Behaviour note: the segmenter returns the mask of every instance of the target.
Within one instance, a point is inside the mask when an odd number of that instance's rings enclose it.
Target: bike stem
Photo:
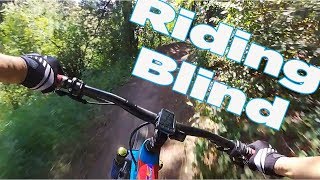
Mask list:
[[[167,140],[168,139],[168,135],[161,132],[162,131],[155,130],[155,132],[153,136],[154,137],[152,137],[148,139],[147,140],[145,144],[146,149],[150,152],[159,154],[161,149],[161,148]]]

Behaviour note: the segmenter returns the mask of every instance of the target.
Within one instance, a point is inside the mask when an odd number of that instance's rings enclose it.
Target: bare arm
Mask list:
[[[23,82],[26,77],[27,73],[27,66],[25,62],[22,58],[18,57],[9,56],[1,54],[0,55],[0,82],[9,83],[19,83]]]
[[[313,157],[282,157],[277,160],[274,167],[275,171],[275,173],[284,176],[292,178],[315,178],[319,179],[320,177],[320,156],[317,156]]]

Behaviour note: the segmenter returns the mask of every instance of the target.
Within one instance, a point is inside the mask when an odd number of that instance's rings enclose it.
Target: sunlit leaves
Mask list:
[[[285,98],[291,101],[290,107],[288,111],[282,127],[280,131],[271,130],[261,125],[258,126],[247,120],[245,115],[237,117],[223,110],[211,106],[211,113],[207,113],[208,109],[204,108],[204,104],[196,105],[196,110],[208,114],[213,114],[210,119],[220,126],[219,131],[222,135],[232,139],[240,139],[245,142],[250,142],[260,139],[268,140],[272,144],[277,147],[280,152],[287,155],[318,155],[320,151],[318,147],[320,132],[316,129],[320,129],[319,116],[319,93],[310,96],[300,95],[292,92],[280,86],[275,78],[263,74],[264,62],[258,71],[250,69],[239,64],[231,61],[203,51],[196,51],[194,60],[199,64],[217,72],[215,80],[221,81],[233,87],[239,88],[247,94],[248,98],[254,98],[258,97],[265,98],[272,101],[276,95]],[[220,22],[225,22],[243,30],[249,32],[253,35],[251,40],[270,48],[279,51],[287,59],[297,58],[302,59],[313,64],[317,64],[319,57],[319,35],[320,3],[316,1],[238,1],[223,2],[210,1],[204,2],[197,2],[196,8],[198,17],[197,23],[207,23],[215,26]],[[201,176],[205,178],[240,178],[238,177],[247,178],[252,177],[259,178],[257,173],[251,174],[249,169],[244,172],[238,168],[231,171],[236,174],[229,176],[230,164],[223,164],[221,159],[224,159],[226,155],[222,154],[216,158],[227,172],[226,174],[219,174],[218,170],[211,168],[214,165],[206,166],[199,166],[200,171],[208,171],[212,173],[202,173]],[[221,109],[225,109],[225,104],[229,102],[226,100]],[[197,151],[200,155],[205,152]]]
[[[129,22],[122,17],[130,15],[131,5],[129,1],[117,2],[117,6],[110,6],[106,15],[102,17],[97,8],[97,0],[83,0],[80,7],[69,0],[18,0],[13,4],[7,4],[3,14],[4,20],[0,25],[0,52],[7,54],[19,56],[25,53],[36,52],[45,55],[55,55],[64,66],[67,73],[71,76],[81,76],[88,84],[104,89],[109,90],[125,83],[130,74],[136,47],[133,30],[127,26]],[[0,85],[0,178],[63,178],[70,170],[70,163],[75,157],[79,158],[79,153],[87,145],[86,130],[94,121],[95,109],[85,106],[66,98],[59,98],[55,95],[47,96],[13,85]],[[127,8],[122,8],[124,3]],[[132,53],[127,53],[129,48]]]

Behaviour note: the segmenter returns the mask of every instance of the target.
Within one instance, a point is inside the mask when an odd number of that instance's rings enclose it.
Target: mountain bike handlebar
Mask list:
[[[89,97],[97,100],[102,99],[104,99],[112,102],[116,104],[133,115],[144,121],[149,122],[153,124],[155,124],[158,116],[157,114],[150,111],[134,104],[123,98],[114,94],[97,89],[86,85],[83,88],[82,94]],[[179,130],[183,132],[187,135],[200,137],[209,139],[214,142],[218,145],[223,147],[234,148],[234,142],[223,137],[201,129],[193,127],[188,126],[178,122],[177,121],[176,126],[177,130]]]
[[[65,93],[74,99],[78,100],[82,100],[83,95],[96,100],[104,102],[111,102],[119,106],[128,112],[142,120],[151,123],[155,125],[159,115],[155,113],[141,107],[130,102],[126,99],[115,94],[91,87],[85,84],[80,80],[76,78],[71,78],[62,75],[58,75],[58,87],[61,89],[65,89],[69,92],[63,92]],[[208,139],[218,146],[224,148],[225,150],[230,152],[231,150],[236,149],[238,154],[242,156],[249,157],[255,153],[255,151],[249,147],[239,141],[233,141],[213,133],[205,130],[194,127],[188,126],[178,122],[176,122],[176,131],[180,131],[186,135],[199,137]]]
[[[150,111],[134,104],[123,98],[114,94],[97,89],[86,85],[84,85],[82,91],[82,95],[87,96],[96,100],[106,100],[114,103],[130,113],[135,116],[144,121],[154,124],[156,123],[157,115],[157,114]]]

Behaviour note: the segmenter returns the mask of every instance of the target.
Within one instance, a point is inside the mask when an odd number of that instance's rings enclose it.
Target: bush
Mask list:
[[[93,119],[92,114],[93,109],[81,104],[65,98],[60,98],[50,94],[49,97],[39,96],[33,101],[16,110],[6,111],[6,113],[2,114],[1,125],[2,128],[0,136],[1,147],[0,156],[1,161],[0,172],[0,177],[5,178],[42,178],[47,177],[48,169],[50,172],[50,177],[54,177],[62,172],[57,173],[57,171],[67,171],[70,165],[70,159],[72,159],[75,153],[78,153],[85,141],[83,135],[88,124],[86,121]]]
[[[130,2],[119,2],[117,8],[109,9],[106,17],[97,12],[98,1],[83,1],[81,5],[76,5],[71,1],[27,0],[19,0],[5,6],[3,16],[3,21],[0,25],[0,52],[12,55],[20,55],[25,53],[34,52],[56,56],[65,66],[68,75],[84,79],[86,83],[92,86],[106,90],[111,90],[127,81],[133,64],[133,55],[127,53],[127,49],[123,49],[125,43],[117,43],[122,35],[129,39],[133,33],[128,29],[119,25],[125,24],[123,19],[114,18],[125,13],[129,13]],[[1,102],[0,121],[0,178],[61,178],[68,174],[73,159],[79,157],[86,145],[88,139],[86,130],[96,122],[95,115],[100,112],[100,108],[82,104],[65,97],[58,97],[54,94],[45,96],[15,85],[1,85],[0,98]],[[127,7],[123,13],[122,4]],[[108,36],[111,34],[118,34],[118,36]],[[99,20],[102,25],[98,27]],[[135,47],[131,51],[134,53]]]
[[[259,97],[273,100],[275,96],[280,96],[288,99],[291,103],[284,122],[280,130],[276,131],[261,125],[256,124],[248,120],[244,114],[239,117],[225,111],[226,106],[228,101],[226,100],[221,109],[201,103],[196,103],[196,107],[202,118],[210,119],[217,129],[210,128],[211,131],[215,130],[221,135],[231,139],[239,139],[244,142],[250,143],[259,139],[265,140],[269,142],[278,149],[279,152],[288,156],[314,156],[320,153],[319,146],[320,142],[319,121],[319,115],[320,104],[318,100],[319,92],[312,95],[300,95],[280,86],[275,78],[263,74],[263,67],[256,71],[237,63],[232,62],[224,57],[219,57],[208,52],[198,50],[194,52],[195,62],[211,70],[219,72],[218,80],[223,82],[232,87],[240,88],[250,98],[255,98]],[[299,58],[311,63],[315,63],[314,59],[320,57],[316,52],[318,48],[317,42],[319,33],[318,25],[319,27],[320,7],[320,3],[315,1],[301,1],[297,2],[281,1],[263,1],[259,2],[247,1],[217,2],[205,1],[196,3],[196,7],[198,14],[198,22],[201,23],[205,22],[212,25],[217,25],[217,23],[222,21],[244,30],[253,34],[251,40],[270,48],[274,49],[284,54],[286,59]],[[213,147],[213,145],[204,140],[199,140],[196,144],[196,155],[197,159],[195,165],[198,170],[195,176],[197,178],[262,178],[260,173],[251,172],[249,169],[242,169],[234,165],[230,160],[227,154],[218,152]],[[212,157],[210,162],[206,163],[205,159],[209,156]],[[200,127],[204,122],[199,122]]]

